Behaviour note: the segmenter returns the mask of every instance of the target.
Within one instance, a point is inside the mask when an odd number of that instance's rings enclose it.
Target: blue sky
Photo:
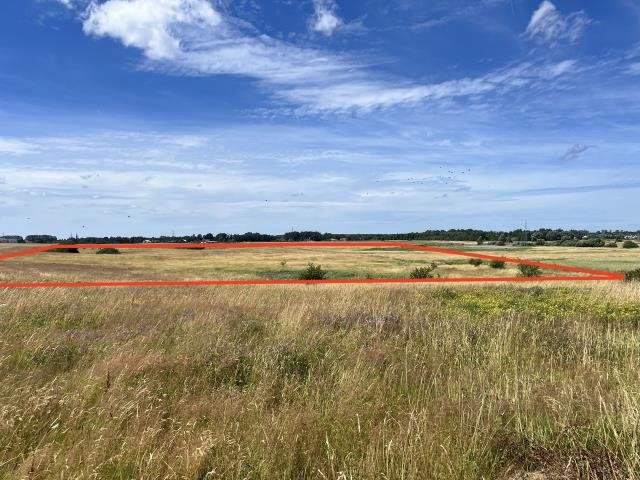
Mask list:
[[[518,229],[526,219],[530,226],[639,229],[640,181],[640,1],[416,0],[4,0],[0,9],[0,229],[5,233],[42,233],[91,235],[261,231],[267,233],[306,229],[337,232],[394,232],[444,228]]]

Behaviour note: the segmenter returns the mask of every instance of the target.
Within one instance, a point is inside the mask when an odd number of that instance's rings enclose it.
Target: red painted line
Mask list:
[[[40,247],[29,249],[22,250],[15,252],[0,255],[0,260],[30,255],[43,252],[49,250],[54,247],[50,246],[43,246],[45,247]]]
[[[355,247],[367,247],[400,248],[491,260],[496,260],[518,264],[534,265],[542,268],[586,274],[583,276],[506,277],[464,277],[415,279],[405,278],[353,279],[303,280],[183,280],[157,281],[112,281],[0,283],[0,288],[66,288],[89,287],[168,287],[188,286],[277,285],[351,284],[392,284],[447,283],[520,282],[597,281],[617,281],[625,279],[623,274],[518,259],[477,253],[417,245],[401,242],[256,242],[254,243],[223,243],[201,244],[176,243],[146,244],[56,244],[0,255],[0,260],[39,253],[58,248],[98,249],[105,248],[136,249],[239,249],[276,248]]]
[[[409,244],[403,244],[404,248],[415,250],[427,251],[431,252],[455,255],[482,259],[503,261],[507,263],[513,263],[537,266],[544,268],[577,273],[581,273],[606,276],[618,276],[620,275],[604,271],[554,264],[525,260],[514,258],[489,255],[471,252],[465,252],[453,250]]]

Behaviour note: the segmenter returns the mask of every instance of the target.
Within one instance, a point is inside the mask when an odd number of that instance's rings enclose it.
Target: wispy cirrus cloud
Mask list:
[[[582,35],[588,26],[592,21],[583,10],[564,15],[560,12],[552,2],[548,0],[544,0],[533,14],[524,34],[530,38],[546,44],[554,44],[560,41],[576,42]]]
[[[40,149],[38,144],[28,141],[22,139],[18,139],[6,137],[0,137],[0,154],[5,154],[19,156],[38,152]]]
[[[572,61],[541,65],[523,64],[500,70],[475,78],[463,78],[432,84],[416,83],[403,79],[371,73],[362,59],[289,43],[264,35],[244,23],[220,13],[206,0],[108,0],[102,3],[93,3],[85,13],[84,30],[89,35],[114,38],[125,45],[141,49],[148,61],[147,67],[173,73],[192,75],[237,75],[256,79],[277,98],[299,106],[302,113],[327,112],[366,111],[428,101],[447,100],[487,94],[494,91],[521,88],[543,79],[553,79],[569,72],[576,63]],[[331,5],[325,2],[318,4],[327,11]]]

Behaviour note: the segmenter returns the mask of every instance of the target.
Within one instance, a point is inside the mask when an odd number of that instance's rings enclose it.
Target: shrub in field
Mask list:
[[[575,246],[580,247],[601,247],[605,246],[605,244],[603,240],[599,238],[591,238],[587,239],[583,239],[578,241]]]
[[[317,265],[313,263],[309,263],[306,269],[300,273],[299,278],[301,280],[321,280],[325,278],[327,274],[326,270],[322,270],[321,265]]]
[[[417,267],[412,270],[410,274],[410,278],[416,279],[423,278],[432,278],[433,276],[432,272],[438,267],[435,263],[431,263],[431,265],[423,267]]]
[[[483,262],[481,259],[477,258],[471,258],[468,263],[474,266],[475,267],[477,267],[483,264]]]
[[[58,253],[80,253],[78,248],[75,248],[66,247],[62,248],[57,248],[49,250],[49,252]]]
[[[625,240],[622,245],[622,248],[638,248],[638,244],[630,240]]]
[[[541,271],[540,267],[533,265],[519,264],[518,267],[520,274],[520,276],[525,277],[537,277],[541,276]]]
[[[96,254],[119,254],[121,253],[118,249],[114,248],[102,248],[97,251]]]
[[[546,245],[546,241],[543,239],[537,239],[535,243],[538,246],[544,246]]]
[[[625,281],[640,281],[640,268],[634,270],[632,270],[625,273]]]
[[[614,240],[613,242],[610,242],[606,244],[606,247],[613,248],[617,248],[617,244]]]
[[[505,267],[505,262],[500,260],[492,260],[488,263],[491,268],[498,269],[504,269]]]

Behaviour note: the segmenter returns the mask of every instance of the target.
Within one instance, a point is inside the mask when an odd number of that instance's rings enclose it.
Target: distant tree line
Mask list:
[[[640,231],[615,231],[605,230],[594,232],[583,230],[572,230],[540,228],[535,230],[516,229],[511,231],[500,231],[469,229],[429,230],[418,232],[383,234],[347,234],[323,233],[316,231],[293,231],[278,235],[274,235],[251,232],[241,234],[213,233],[176,236],[147,237],[143,236],[87,237],[70,237],[66,239],[60,239],[55,236],[42,234],[23,237],[14,236],[19,242],[38,243],[112,243],[116,244],[129,243],[142,243],[146,241],[166,243],[197,243],[205,241],[216,242],[260,242],[283,241],[326,241],[337,240],[360,241],[373,240],[436,241],[473,241],[479,243],[505,244],[514,243],[526,243],[542,245],[552,242],[557,245],[595,247],[607,246],[607,240],[621,242],[627,239],[640,239]]]

